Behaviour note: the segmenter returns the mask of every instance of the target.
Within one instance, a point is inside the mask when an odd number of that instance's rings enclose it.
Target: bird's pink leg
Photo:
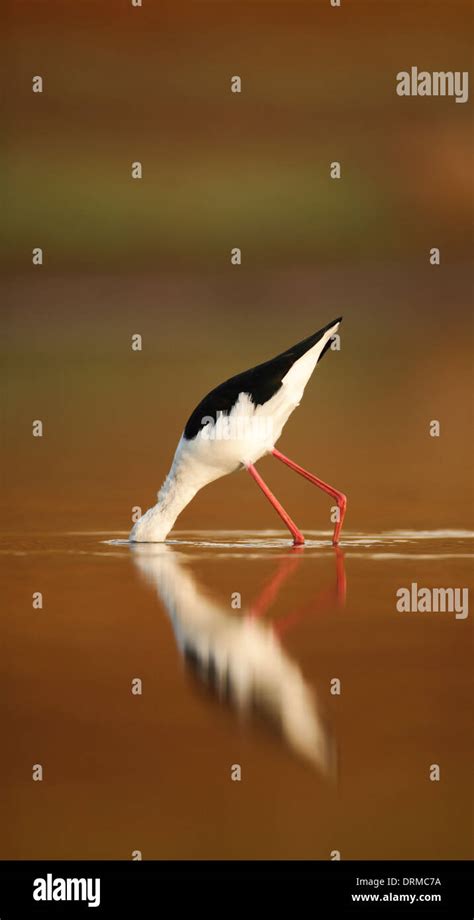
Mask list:
[[[254,465],[248,463],[247,470],[257,483],[277,512],[293,536],[294,545],[300,545],[304,544],[304,537],[290,517],[268,487],[256,469]]]
[[[339,519],[336,523],[333,536],[333,545],[338,544],[347,505],[347,498],[343,493],[330,486],[314,475],[306,470],[274,448],[271,454],[301,475],[331,496],[336,500],[339,511]]]

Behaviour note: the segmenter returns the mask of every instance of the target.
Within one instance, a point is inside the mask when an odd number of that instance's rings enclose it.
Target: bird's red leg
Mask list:
[[[304,544],[304,537],[290,517],[268,487],[256,469],[254,465],[248,463],[247,470],[257,483],[277,512],[293,536],[294,545],[299,545]]]
[[[333,536],[333,545],[338,544],[347,505],[347,498],[343,493],[330,486],[314,475],[306,470],[274,448],[272,452],[273,456],[280,460],[292,469],[301,475],[331,496],[336,500],[339,511],[339,519],[336,523]]]

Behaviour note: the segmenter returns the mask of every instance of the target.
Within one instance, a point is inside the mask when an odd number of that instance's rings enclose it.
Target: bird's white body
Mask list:
[[[140,542],[162,542],[170,531],[177,517],[201,488],[215,480],[239,469],[253,464],[266,454],[272,451],[288,419],[300,402],[307,384],[323,351],[339,326],[339,322],[334,322],[312,348],[296,360],[282,379],[281,386],[273,396],[262,405],[255,405],[248,393],[242,392],[230,412],[209,420],[195,438],[189,440],[183,435],[178,444],[170,471],[158,495],[158,502],[138,520],[131,531],[130,540]]]

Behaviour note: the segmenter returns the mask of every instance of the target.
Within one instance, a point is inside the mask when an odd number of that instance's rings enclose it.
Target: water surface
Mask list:
[[[12,858],[129,858],[136,849],[146,858],[327,858],[337,849],[343,858],[467,858],[469,854],[470,747],[469,714],[471,617],[456,619],[455,613],[398,613],[396,591],[415,582],[421,587],[468,587],[472,568],[472,533],[465,531],[346,533],[341,551],[331,548],[328,532],[309,532],[306,547],[294,549],[282,531],[260,532],[174,532],[166,544],[129,546],[125,534],[56,532],[3,538],[0,554],[7,579],[4,624],[4,718],[3,793],[7,793],[1,856]],[[43,765],[43,783],[31,781],[33,763]],[[432,763],[440,764],[441,782],[429,782]],[[43,609],[32,608],[33,592],[42,592]],[[132,694],[132,681],[141,680],[142,694]],[[230,779],[239,764],[241,782]]]

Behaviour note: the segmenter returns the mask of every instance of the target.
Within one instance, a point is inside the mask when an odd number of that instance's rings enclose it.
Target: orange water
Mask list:
[[[469,714],[471,617],[456,619],[455,613],[398,613],[395,593],[401,586],[468,586],[472,564],[472,536],[462,532],[346,534],[342,552],[336,555],[326,534],[310,533],[304,550],[293,550],[282,532],[176,533],[166,546],[130,547],[119,533],[42,533],[3,540],[2,559],[7,579],[4,624],[3,720],[2,791],[4,810],[1,856],[9,858],[129,858],[136,849],[146,858],[328,858],[337,849],[343,858],[467,858],[470,854],[470,719]],[[430,764],[440,764],[440,782],[429,781]],[[43,782],[32,781],[33,764],[43,765]],[[32,608],[33,591],[43,593],[43,609]],[[142,695],[130,692],[134,678],[142,680]],[[341,681],[341,695],[330,693],[334,677]],[[241,781],[230,779],[234,765],[240,765]]]

